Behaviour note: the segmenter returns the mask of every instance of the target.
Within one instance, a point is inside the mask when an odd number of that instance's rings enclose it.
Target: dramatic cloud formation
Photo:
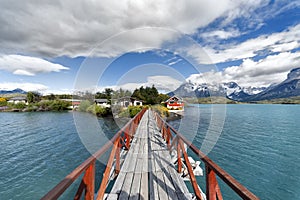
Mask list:
[[[220,1],[214,0],[208,1],[190,0],[138,1],[129,0],[121,1],[85,1],[76,2],[69,0],[60,1],[56,0],[45,2],[31,0],[17,2],[5,1],[1,1],[0,30],[0,45],[3,51],[11,54],[18,53],[33,53],[48,56],[59,56],[66,55],[71,57],[88,55],[93,46],[120,32],[142,27],[157,27],[173,29],[185,34],[191,34],[196,33],[197,29],[205,26],[217,19],[224,18],[224,27],[238,17],[247,19],[257,8],[262,7],[267,4],[268,0],[253,0],[249,1],[233,0],[226,0]],[[169,40],[173,35],[166,35],[158,34],[148,31],[148,33],[140,34],[129,34],[121,40],[98,50],[100,56],[110,56],[115,55],[114,49],[118,48],[125,51],[132,49],[136,46],[156,47],[161,45],[165,40]],[[131,47],[121,49],[128,45]]]
[[[240,86],[245,87],[266,87],[272,84],[281,82],[281,81],[285,80],[289,71],[294,68],[299,67],[300,52],[290,53],[292,52],[285,52],[275,55],[271,55],[257,61],[250,59],[245,59],[241,65],[237,66],[227,67],[224,71],[216,72],[208,72],[200,74],[194,74],[187,78],[187,81],[192,80],[190,81],[201,83],[211,83],[228,82],[232,81],[237,82]]]
[[[204,46],[203,48],[210,58],[211,59],[207,59],[208,57],[201,52],[197,52],[197,48],[192,46],[187,50],[191,56],[195,57],[199,63],[209,64],[216,63],[220,63],[228,61],[240,60],[241,59],[252,58],[256,56],[264,55],[272,53],[279,53],[293,50],[300,47],[300,23],[282,32],[276,33],[269,35],[263,35],[256,38],[250,39],[238,44],[233,43],[233,44],[227,43],[222,45],[220,44],[213,48],[209,46]]]
[[[0,17],[0,70],[4,70],[17,75],[33,76],[41,73],[58,72],[69,69],[68,67],[52,63],[46,60],[62,59],[75,69],[79,61],[70,59],[80,56],[87,57],[106,57],[114,58],[124,53],[131,52],[144,52],[148,50],[168,51],[173,52],[179,56],[164,63],[175,68],[182,62],[180,55],[191,56],[196,60],[195,64],[221,64],[229,67],[220,72],[208,72],[201,75],[209,77],[205,80],[215,80],[219,79],[237,82],[242,85],[256,85],[263,86],[282,81],[290,69],[294,67],[299,67],[300,24],[294,20],[272,29],[272,22],[268,31],[262,31],[261,27],[266,26],[266,19],[275,19],[283,13],[300,6],[300,1],[242,0],[209,0],[165,0],[143,1],[128,0],[120,1],[113,0],[93,1],[79,1],[63,0],[41,1],[30,0],[26,1],[0,1],[1,12]],[[165,82],[160,84],[159,79],[152,76],[144,84],[130,83],[125,86],[132,89],[141,85],[147,86],[153,83],[161,88],[167,86],[171,90],[178,85],[178,81],[165,78]],[[203,49],[196,48],[181,41],[180,36],[186,36],[195,39],[195,44],[201,45]],[[173,44],[178,47],[168,49]],[[229,61],[238,61],[233,64]],[[15,79],[10,82],[18,81]]]
[[[14,73],[12,74],[20,75],[33,76],[39,73],[60,72],[58,71],[70,69],[61,65],[52,63],[48,61],[44,60],[40,58],[26,56],[18,55],[3,55],[1,56],[0,57],[0,68],[1,70],[5,70]]]

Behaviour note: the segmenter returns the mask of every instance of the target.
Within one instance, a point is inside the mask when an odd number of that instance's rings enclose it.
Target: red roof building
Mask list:
[[[182,99],[182,98],[175,96],[174,96],[170,98],[165,102],[166,104],[168,109],[171,110],[183,110],[184,108],[184,103]]]

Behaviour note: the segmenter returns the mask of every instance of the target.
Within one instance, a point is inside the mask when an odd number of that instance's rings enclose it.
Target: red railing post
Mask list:
[[[91,163],[87,168],[77,191],[75,195],[74,200],[80,200],[83,192],[85,189],[85,200],[92,200],[94,199],[95,183],[95,160],[91,162]]]
[[[181,157],[180,142],[180,138],[177,138],[177,159],[178,173],[181,173],[182,171],[182,164]]]
[[[184,158],[188,171],[188,172],[190,179],[192,185],[197,199],[199,200],[203,200],[201,193],[201,192],[198,186],[197,181],[193,172],[193,170],[188,158],[188,156],[185,150],[182,140],[179,140],[179,141]]]
[[[118,146],[116,150],[116,164],[115,173],[118,174],[119,174],[120,170],[120,154],[121,144],[120,139],[119,137],[117,144],[118,142],[117,146]]]
[[[126,127],[125,131],[126,143],[126,149],[128,150],[130,146],[131,134],[131,124],[130,124]]]
[[[168,125],[166,130],[167,136],[167,144],[169,150],[170,148],[170,143],[171,135],[170,128]]]
[[[223,199],[221,193],[220,188],[217,181],[216,176],[213,170],[210,169],[209,166],[205,165],[206,173],[206,188],[207,200],[221,200]]]
[[[85,181],[86,187],[85,196],[85,200],[94,200],[95,188],[95,161],[93,161],[89,167],[87,169],[85,174],[83,178],[84,183]]]
[[[162,121],[161,126],[161,130],[163,134],[164,130],[165,125],[163,121]],[[165,139],[165,138],[164,137],[164,139]]]
[[[162,124],[161,133],[162,131],[162,137],[165,141],[166,140],[165,133],[165,128]]]
[[[114,144],[112,148],[112,150],[109,158],[107,164],[105,171],[103,175],[103,176],[100,187],[98,191],[97,200],[102,200],[104,196],[105,192],[109,177],[112,166],[112,164],[114,160],[115,154],[118,147],[118,139]]]

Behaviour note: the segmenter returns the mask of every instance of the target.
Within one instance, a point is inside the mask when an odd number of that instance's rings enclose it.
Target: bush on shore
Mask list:
[[[152,109],[157,112],[163,117],[169,117],[169,112],[168,110],[165,106],[157,104],[158,105],[151,106]]]
[[[45,100],[35,103],[30,103],[27,105],[24,103],[19,103],[15,104],[13,103],[9,103],[8,106],[10,110],[14,110],[15,109],[24,111],[28,112],[41,111],[60,111],[69,110],[69,106],[71,106],[71,104],[72,103],[61,100]]]
[[[104,116],[108,115],[109,111],[107,108],[99,106],[96,104],[92,104],[94,105],[90,105],[86,110],[86,112],[88,112],[98,116]]]
[[[83,101],[82,100],[78,108],[78,111],[82,112],[86,112],[87,110],[91,105],[90,101],[86,100]]]

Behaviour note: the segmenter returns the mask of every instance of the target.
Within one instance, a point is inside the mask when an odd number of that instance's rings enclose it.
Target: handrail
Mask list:
[[[177,143],[178,172],[181,172],[181,159],[180,152],[186,153],[182,144],[182,140],[205,164],[206,174],[206,195],[208,200],[222,199],[221,191],[216,178],[215,174],[219,176],[225,183],[243,199],[250,200],[258,200],[259,198],[251,192],[245,187],[219,166],[215,163],[207,156],[202,152],[193,144],[188,140],[172,126],[164,120],[162,118],[158,113],[155,113],[157,123],[168,146],[170,150]],[[192,185],[197,199],[202,199],[202,197],[197,190],[195,186],[192,181]],[[189,168],[190,163],[184,154],[184,158]],[[188,170],[191,178],[194,176],[192,171]],[[172,137],[171,131],[177,136]],[[172,142],[169,140],[172,139]]]
[[[65,191],[79,176],[85,172],[79,187],[74,198],[75,199],[80,199],[83,192],[85,189],[85,199],[90,200],[94,200],[95,191],[95,165],[96,159],[100,158],[110,147],[114,145],[113,150],[110,155],[106,169],[102,180],[103,180],[99,189],[97,199],[101,199],[104,195],[108,179],[108,175],[112,166],[112,162],[115,156],[116,158],[116,173],[120,172],[120,156],[121,140],[125,141],[124,145],[126,149],[130,149],[130,140],[133,136],[140,121],[143,115],[147,109],[144,108],[122,128],[115,134],[113,138],[104,145],[101,149],[96,152],[81,164],[68,175],[58,184],[45,195],[41,198],[42,200],[57,199],[62,195]]]

